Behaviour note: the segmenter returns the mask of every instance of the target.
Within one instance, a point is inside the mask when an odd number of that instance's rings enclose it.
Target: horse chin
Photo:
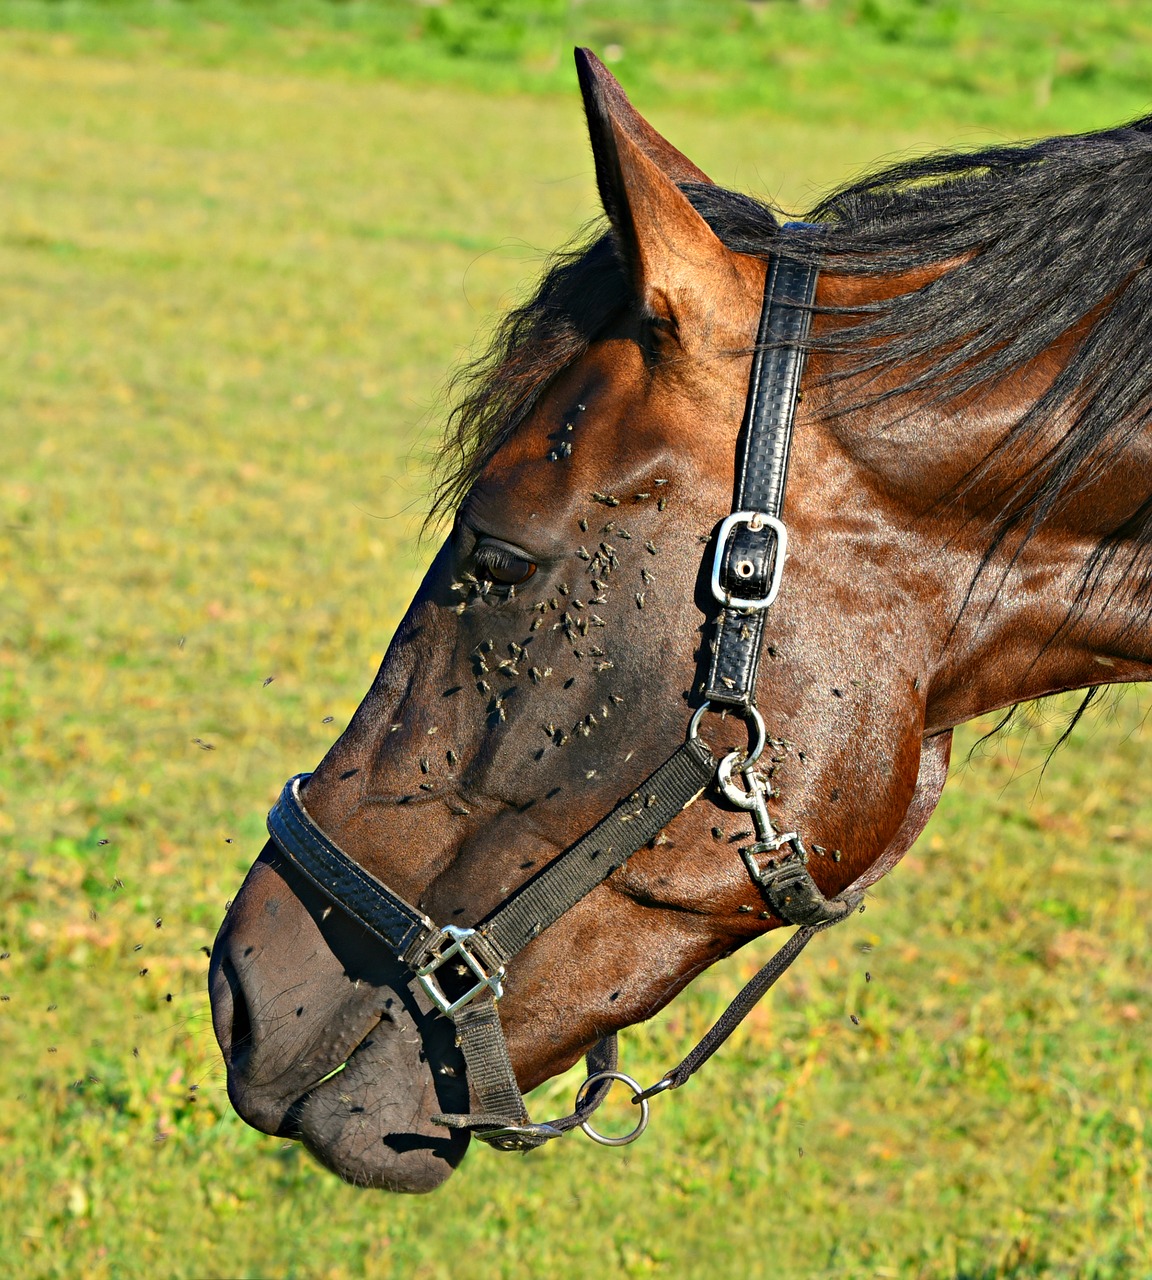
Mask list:
[[[433,1125],[430,1116],[444,1109],[443,1089],[438,1090],[422,1051],[407,1072],[386,1047],[378,1051],[370,1039],[355,1052],[341,1072],[306,1095],[296,1108],[296,1136],[320,1163],[353,1185],[407,1193],[427,1193],[442,1185],[460,1162],[469,1144],[469,1133]]]

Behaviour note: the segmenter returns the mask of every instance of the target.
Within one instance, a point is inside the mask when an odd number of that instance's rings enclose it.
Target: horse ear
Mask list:
[[[586,48],[576,48],[575,54],[578,76],[591,123],[590,100],[595,93],[615,122],[674,183],[697,183],[713,185],[709,177],[653,128],[633,107],[619,83],[592,51]]]
[[[702,295],[717,268],[731,274],[731,256],[676,184],[681,181],[711,181],[657,133],[632,107],[616,80],[587,49],[577,49],[576,56],[601,200],[614,231],[622,258],[631,275],[636,296],[652,317],[666,321],[676,332],[683,306],[692,297]]]

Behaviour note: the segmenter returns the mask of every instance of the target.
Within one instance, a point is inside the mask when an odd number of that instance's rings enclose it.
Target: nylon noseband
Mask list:
[[[453,1021],[466,1064],[474,1108],[469,1114],[433,1117],[448,1127],[465,1128],[498,1149],[528,1150],[579,1125],[602,1142],[587,1122],[615,1079],[628,1083],[641,1110],[641,1122],[627,1140],[639,1134],[646,1122],[649,1096],[683,1084],[714,1052],[817,932],[845,917],[861,901],[858,893],[826,899],[806,869],[807,854],[796,832],[777,833],[767,811],[768,782],[756,766],[767,735],[754,698],[766,610],[780,590],[788,536],[781,518],[794,418],[817,279],[816,266],[779,250],[770,257],[738,457],[734,511],[718,529],[710,576],[712,592],[720,606],[704,701],[693,716],[686,741],[587,834],[544,867],[473,928],[440,927],[345,854],[309,817],[299,793],[304,774],[290,780],[268,818],[268,829],[277,846],[318,889],[388,947],[410,969],[433,1004]],[[530,1120],[510,1062],[498,1010],[505,970],[517,953],[650,841],[713,782],[729,801],[752,815],[758,839],[740,853],[775,916],[801,928],[743,990],[717,1024],[683,1062],[647,1091],[616,1071],[615,1036],[606,1037],[588,1055],[589,1076],[570,1115],[543,1125]],[[746,718],[757,735],[750,750],[716,759],[697,732],[709,708],[728,709]],[[818,230],[803,224],[787,224],[781,238],[797,240]]]

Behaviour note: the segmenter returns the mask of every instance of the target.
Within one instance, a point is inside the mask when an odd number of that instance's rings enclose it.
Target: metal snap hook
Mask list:
[[[764,802],[763,796],[765,785],[759,774],[742,763],[739,753],[734,751],[727,755],[720,761],[717,771],[717,785],[724,797],[737,808],[747,811],[756,811]],[[738,770],[744,784],[742,787],[735,781],[734,773]]]
[[[758,852],[773,852],[783,845],[796,840],[794,831],[781,835],[777,833],[767,808],[769,789],[767,781],[758,771],[740,763],[738,753],[732,752],[721,761],[717,770],[717,785],[726,799],[736,807],[750,813],[756,830],[757,843],[740,851],[750,871],[759,884],[761,871],[753,856]],[[733,768],[739,768],[744,786],[738,785],[733,776]]]
[[[638,1104],[662,1093],[674,1086],[674,1079],[670,1076],[665,1076],[649,1087],[633,1095],[632,1102]]]
[[[633,1130],[624,1135],[616,1137],[604,1135],[595,1130],[588,1121],[583,1121],[580,1126],[587,1136],[599,1144],[614,1147],[630,1144],[643,1134],[648,1125],[650,1111],[648,1099],[639,1083],[626,1074],[615,1071],[602,1071],[590,1075],[581,1086],[576,1095],[576,1109],[578,1110],[584,1101],[591,1086],[603,1080],[619,1081],[631,1087],[634,1102],[638,1099],[640,1110],[640,1119]]]

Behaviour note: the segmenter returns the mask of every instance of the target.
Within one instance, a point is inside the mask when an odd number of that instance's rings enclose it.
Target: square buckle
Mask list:
[[[443,1014],[451,1015],[485,991],[491,991],[495,999],[500,999],[503,993],[502,984],[505,968],[502,964],[491,973],[486,970],[482,961],[467,945],[469,939],[475,937],[482,944],[483,940],[473,929],[445,926],[430,944],[426,953],[430,958],[416,970],[416,975],[422,988]],[[457,957],[476,979],[476,984],[454,1001],[445,994],[435,979],[436,971]]]
[[[733,513],[722,522],[718,534],[711,578],[711,590],[715,599],[727,608],[748,612],[764,611],[773,603],[780,589],[787,547],[787,530],[782,521],[763,512],[745,510]],[[771,578],[765,596],[755,599],[738,598],[725,591],[721,583],[724,559],[732,530],[741,524],[748,525],[754,532],[766,528],[773,532],[777,541]],[[746,562],[751,576],[751,562]]]

